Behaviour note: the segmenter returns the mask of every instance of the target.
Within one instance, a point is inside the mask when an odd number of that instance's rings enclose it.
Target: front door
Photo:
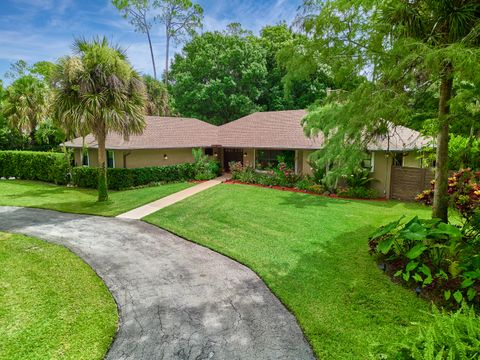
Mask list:
[[[232,162],[241,162],[243,165],[243,149],[237,148],[224,148],[224,168],[226,172],[230,172],[229,163]]]

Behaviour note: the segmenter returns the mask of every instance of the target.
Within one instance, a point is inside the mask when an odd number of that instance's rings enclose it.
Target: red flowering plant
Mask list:
[[[480,210],[480,171],[473,171],[469,168],[454,172],[453,176],[448,179],[448,189],[447,191],[451,198],[451,205],[454,206],[465,221],[465,226],[480,230],[480,224],[477,224]],[[416,201],[429,205],[433,204],[433,199],[435,188],[435,182],[432,180],[430,189],[424,191],[416,197]]]

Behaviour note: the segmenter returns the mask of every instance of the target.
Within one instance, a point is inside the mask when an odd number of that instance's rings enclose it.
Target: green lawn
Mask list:
[[[42,208],[66,212],[89,214],[108,216],[115,216],[163,197],[184,189],[192,185],[188,183],[174,183],[151,187],[122,191],[110,191],[110,200],[107,202],[97,202],[97,191],[89,189],[70,188],[46,183],[30,181],[14,180],[2,180],[0,183],[0,205],[31,207]]]
[[[4,233],[0,233],[0,359],[102,359],[108,349],[116,330],[118,317],[116,305],[106,286],[90,267],[66,248],[23,236]]]
[[[403,214],[410,216],[417,214],[425,217],[429,216],[429,210],[418,205],[395,202],[340,200],[242,185],[220,185],[148,216],[145,220],[235,259],[256,271],[271,289],[296,316],[319,359],[366,359],[379,350],[379,346],[388,346],[405,336],[404,330],[427,318],[428,304],[407,290],[395,284],[379,270],[368,253],[367,237],[376,227],[399,217]]]

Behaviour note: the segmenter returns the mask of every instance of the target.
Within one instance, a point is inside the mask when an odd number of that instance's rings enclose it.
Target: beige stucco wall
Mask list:
[[[391,173],[392,161],[392,156],[384,152],[379,151],[374,153],[374,170],[372,175],[375,180],[372,184],[372,187],[378,191],[381,196],[385,196],[388,198],[390,195]],[[419,154],[416,152],[410,152],[405,154],[403,158],[403,167],[411,167],[420,168],[422,164],[420,159],[418,159]]]
[[[163,166],[184,163],[194,161],[191,148],[187,148],[183,149],[171,149],[149,150],[132,150],[129,155],[126,156],[126,168],[133,168],[153,166]],[[164,159],[164,155],[167,155],[167,159]]]
[[[98,153],[96,149],[87,149],[89,157],[89,165],[95,168],[98,164]],[[74,154],[75,164],[77,166],[82,166],[82,157],[83,149],[79,148],[74,150]]]
[[[419,157],[419,153],[417,152],[409,152],[403,158],[403,165],[404,167],[408,167],[421,168],[422,166],[422,164],[421,159],[417,158]]]
[[[255,153],[254,149],[250,148],[244,148],[243,151],[244,155],[243,160],[243,165],[246,166],[254,167],[255,165]]]
[[[116,169],[125,167],[124,159],[126,161],[126,167],[131,168],[154,166],[163,166],[177,164],[194,161],[191,148],[187,148],[183,149],[171,149],[149,150],[114,150],[114,161]],[[98,153],[97,149],[88,149],[90,166],[94,167],[98,165]],[[82,149],[76,149],[74,153],[75,157],[75,162],[77,166],[82,166]],[[167,159],[164,159],[164,155],[167,155]]]
[[[390,194],[391,166],[392,166],[392,157],[387,155],[385,152],[374,152],[374,170],[372,173],[372,177],[376,180],[372,182],[372,187],[377,190],[380,196],[384,196],[388,198]]]
[[[301,166],[302,170],[301,173],[304,175],[311,175],[313,174],[312,169],[309,163],[309,156],[314,152],[310,150],[302,150],[298,152],[300,152],[303,154],[301,155],[302,161]]]

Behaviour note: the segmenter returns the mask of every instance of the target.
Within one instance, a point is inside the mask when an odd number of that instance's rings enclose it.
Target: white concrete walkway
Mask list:
[[[170,195],[150,203],[117,216],[118,218],[133,219],[140,219],[157,211],[164,208],[176,203],[200,192],[222,183],[230,177],[224,175],[212,180],[204,182],[194,186]]]

